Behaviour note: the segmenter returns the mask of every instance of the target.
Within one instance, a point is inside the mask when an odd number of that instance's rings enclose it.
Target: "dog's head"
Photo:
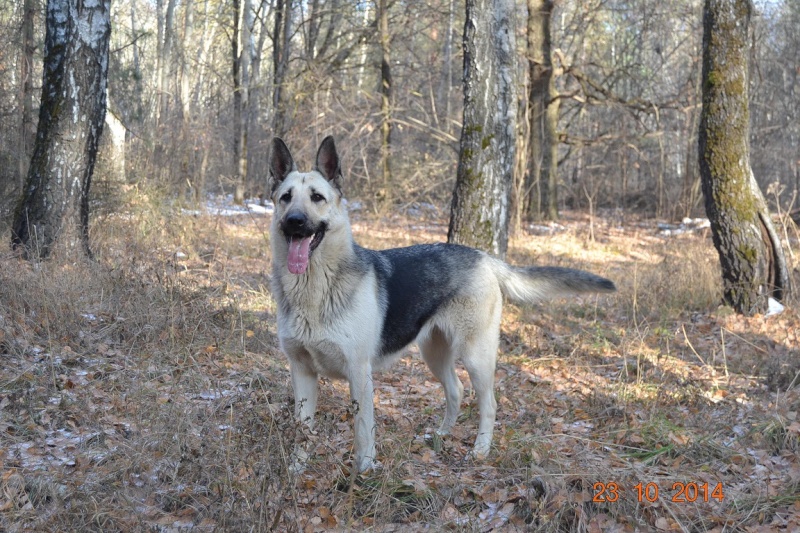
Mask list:
[[[273,140],[270,162],[270,177],[271,197],[275,207],[275,211],[273,224],[278,233],[287,241],[287,267],[292,274],[302,274],[307,270],[312,253],[321,244],[332,224],[338,224],[343,211],[341,204],[341,169],[333,138],[329,135],[322,142],[318,150],[314,169],[309,172],[299,172],[286,144],[279,137]]]

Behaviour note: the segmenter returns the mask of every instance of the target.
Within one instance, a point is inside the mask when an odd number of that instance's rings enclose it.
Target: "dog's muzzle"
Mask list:
[[[287,266],[289,271],[294,274],[303,274],[307,270],[311,254],[317,247],[323,239],[327,226],[324,222],[319,224],[315,227],[304,213],[295,211],[286,214],[281,222],[281,230],[287,239],[289,247],[287,258]]]

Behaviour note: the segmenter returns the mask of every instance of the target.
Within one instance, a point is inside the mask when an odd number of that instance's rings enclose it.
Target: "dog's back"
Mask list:
[[[413,342],[422,328],[431,317],[469,284],[478,263],[484,258],[484,254],[472,248],[449,244],[425,244],[377,251],[360,248],[359,255],[365,260],[371,262],[375,270],[378,283],[379,299],[384,309],[380,351],[383,355],[397,352]]]
[[[395,353],[414,341],[419,333],[440,307],[456,297],[469,297],[476,283],[475,276],[488,277],[484,267],[488,267],[502,294],[517,303],[532,304],[545,299],[581,293],[612,292],[616,290],[613,282],[585,271],[559,267],[513,267],[478,250],[461,245],[440,243],[417,245],[378,251],[357,247],[357,253],[361,261],[371,264],[376,273],[380,303],[384,310],[380,351],[382,355]],[[491,283],[492,279],[482,279],[479,283]]]

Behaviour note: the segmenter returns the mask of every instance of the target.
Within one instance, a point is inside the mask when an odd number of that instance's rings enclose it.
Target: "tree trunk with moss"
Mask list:
[[[765,200],[757,184],[750,166],[748,88],[751,1],[747,0],[706,0],[704,9],[703,64],[703,101],[699,137],[699,160],[706,210],[711,223],[713,240],[721,261],[724,289],[724,300],[738,312],[749,315],[766,310],[768,297],[782,299],[788,287],[788,272],[782,248],[770,218]]]
[[[464,60],[464,108],[457,178],[452,201],[448,241],[480,248],[500,257],[505,255],[508,243],[509,199],[514,169],[516,121],[516,98],[514,86],[514,61],[515,43],[513,18],[515,3],[510,0],[466,0],[466,20],[463,38]]]
[[[110,0],[49,0],[47,6],[43,85],[38,125],[33,154],[27,175],[22,201],[17,210],[12,230],[12,247],[22,249],[27,258],[45,259],[59,240],[67,249],[81,249],[90,256],[88,242],[89,190],[105,114],[110,28]]]

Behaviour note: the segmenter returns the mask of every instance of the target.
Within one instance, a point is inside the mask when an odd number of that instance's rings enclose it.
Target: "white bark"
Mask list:
[[[516,100],[514,77],[515,28],[514,17],[514,2],[510,0],[468,0],[464,37],[464,116],[456,187],[454,192],[448,240],[484,249],[497,256],[505,256],[508,241],[509,199],[515,162]]]
[[[44,71],[40,114],[34,151],[26,182],[25,195],[13,227],[12,243],[15,247],[22,246],[28,256],[45,257],[51,253],[54,243],[63,239],[67,249],[76,249],[81,242],[88,255],[88,195],[105,114],[110,30],[110,0],[49,0],[47,6]]]

